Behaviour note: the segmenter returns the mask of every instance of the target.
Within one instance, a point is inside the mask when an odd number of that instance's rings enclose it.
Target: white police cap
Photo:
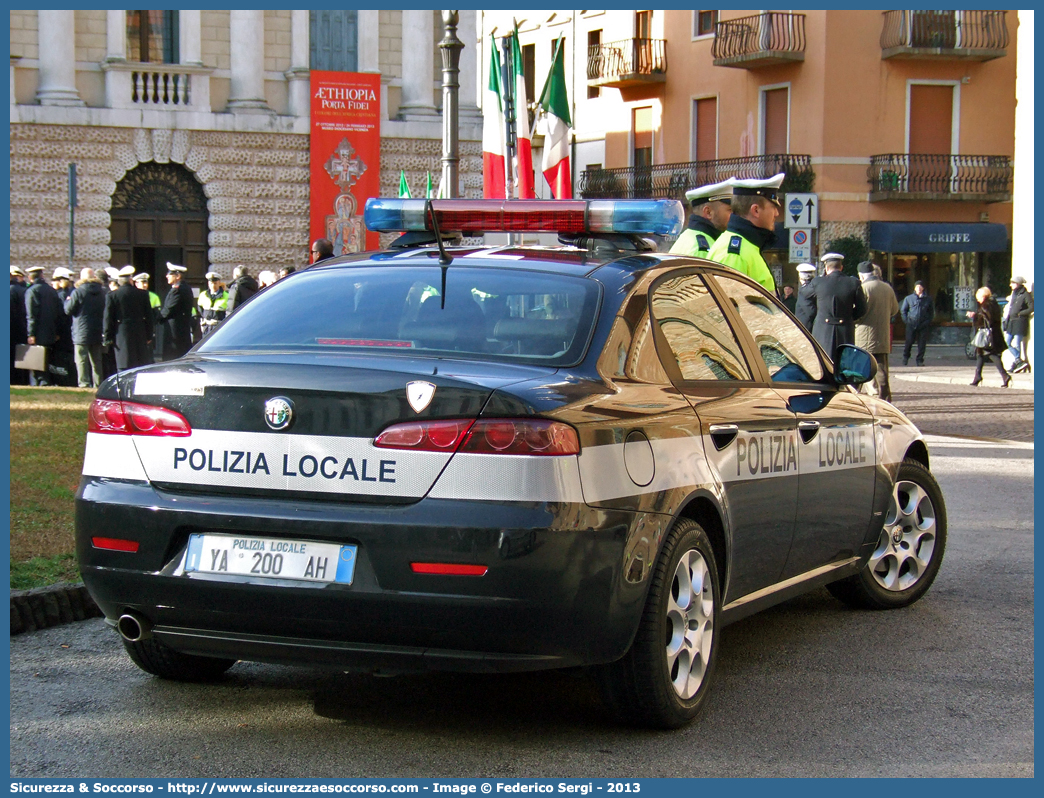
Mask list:
[[[72,278],[73,274],[68,268],[64,267],[57,267],[53,273],[53,279],[65,279]]]
[[[829,252],[821,256],[820,260],[824,263],[834,260],[840,261],[844,261],[844,255],[834,252]]]
[[[692,204],[698,204],[715,201],[730,201],[732,196],[732,184],[729,180],[706,185],[691,189],[685,192],[685,196],[687,201]]]
[[[755,195],[766,198],[781,208],[781,202],[779,198],[779,189],[785,177],[785,173],[780,173],[772,177],[763,179],[751,179],[729,178],[733,188],[733,194],[738,196]]]
[[[13,276],[24,276],[25,272],[19,267],[11,264],[10,269],[10,274]]]
[[[133,275],[133,282],[138,282],[143,280],[148,282],[150,279],[150,274],[143,272]]]
[[[131,265],[127,265],[119,269],[118,276],[123,277],[132,277],[135,273],[135,267]]]
[[[798,272],[805,273],[814,273],[818,270],[815,265],[806,262],[804,263],[798,264],[796,268]]]
[[[167,262],[166,265],[168,273],[183,273],[187,272],[187,268],[183,266]]]
[[[223,280],[222,276],[219,273],[212,271],[206,273],[205,278],[208,280]]]
[[[106,266],[104,270],[106,274],[109,279],[114,280],[119,277],[119,270],[112,266]]]

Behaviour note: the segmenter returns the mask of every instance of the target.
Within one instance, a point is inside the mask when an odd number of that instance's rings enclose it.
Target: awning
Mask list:
[[[869,222],[869,248],[878,251],[896,253],[953,252],[985,252],[1006,251],[1008,247],[1008,235],[1005,225],[994,223],[972,223],[968,224],[946,223]]]

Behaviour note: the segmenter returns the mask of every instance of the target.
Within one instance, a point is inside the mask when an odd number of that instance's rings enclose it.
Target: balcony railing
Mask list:
[[[1014,163],[1009,156],[931,154],[883,154],[872,156],[868,172],[868,180],[871,187],[869,199],[875,201],[898,199],[915,200],[959,200],[983,202],[1011,201]]]
[[[984,61],[1004,56],[1009,42],[1005,10],[892,10],[884,12],[884,25],[881,36],[882,58],[962,59]]]
[[[175,64],[161,64],[114,61],[101,64],[106,80],[107,105],[112,108],[154,109],[184,111],[210,111],[210,68]]]
[[[590,46],[588,51],[587,72],[588,83],[593,86],[603,86],[619,88],[650,83],[665,82],[667,68],[666,41],[657,39],[633,38],[620,41]]]
[[[753,16],[730,20],[720,21],[716,24],[712,53],[714,65],[741,68],[753,68],[804,60],[805,40],[805,14],[768,11]]]
[[[615,198],[620,199],[678,199],[684,201],[685,190],[725,180],[730,177],[749,178],[766,178],[782,172],[786,174],[781,190],[808,192],[815,187],[810,155],[784,154],[773,154],[760,156],[653,165],[649,167],[634,167],[588,170],[581,172],[578,183],[578,191],[583,199]]]

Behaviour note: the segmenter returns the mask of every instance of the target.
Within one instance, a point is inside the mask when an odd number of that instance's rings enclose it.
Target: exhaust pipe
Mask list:
[[[123,639],[129,642],[139,642],[148,639],[152,636],[152,627],[149,621],[143,617],[136,614],[126,613],[119,617],[116,627]]]

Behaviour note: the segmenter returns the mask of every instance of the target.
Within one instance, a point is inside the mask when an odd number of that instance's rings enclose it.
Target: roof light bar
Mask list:
[[[431,200],[432,210],[437,215],[439,228],[444,231],[489,232],[552,232],[569,234],[598,233],[675,235],[681,232],[685,221],[683,204],[675,200],[458,200]],[[429,200],[416,199],[372,198],[366,201],[364,220],[368,230],[379,232],[402,232],[431,230],[425,207]]]

